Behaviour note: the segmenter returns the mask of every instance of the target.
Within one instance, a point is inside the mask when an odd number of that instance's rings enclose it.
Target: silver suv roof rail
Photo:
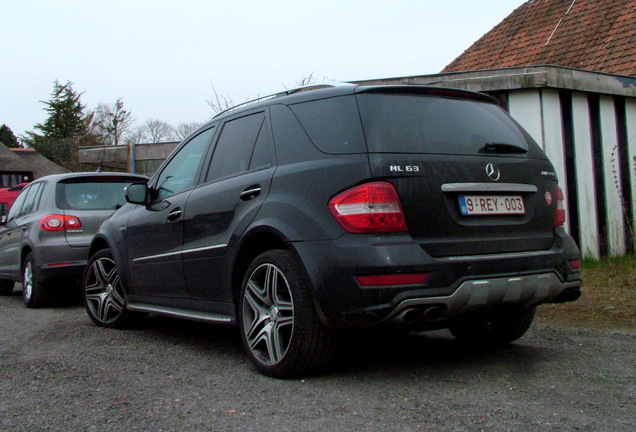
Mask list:
[[[213,116],[214,118],[219,116],[247,106],[255,104],[279,97],[286,96],[298,93],[334,87],[357,86],[357,84],[342,82],[332,82],[326,83],[312,84],[291,89],[261,97],[241,103],[221,111]]]

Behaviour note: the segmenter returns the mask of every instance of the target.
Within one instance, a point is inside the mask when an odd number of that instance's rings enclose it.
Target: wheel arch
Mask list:
[[[121,252],[117,246],[117,243],[107,236],[102,233],[98,233],[92,240],[87,257],[88,260],[95,254],[102,250],[107,249],[111,251],[114,260],[117,265],[120,276],[124,282],[128,282],[128,270],[124,264],[124,257],[122,257]]]
[[[29,245],[24,245],[21,251],[20,260],[20,264],[21,274],[24,270],[24,266],[25,260],[29,253],[33,253],[33,248]]]
[[[237,313],[238,313],[241,286],[247,270],[252,261],[263,252],[276,249],[288,250],[294,255],[311,286],[314,304],[321,320],[328,326],[332,326],[323,309],[327,299],[322,282],[319,271],[310,255],[303,253],[296,247],[297,243],[289,240],[283,232],[270,226],[259,226],[248,232],[241,241],[234,259],[233,264],[231,281],[233,298]]]
[[[108,242],[104,237],[100,236],[96,236],[92,241],[89,250],[88,256],[89,258],[101,250],[109,248],[112,249],[109,243]]]
[[[291,250],[290,246],[285,236],[277,230],[264,228],[260,228],[252,231],[243,237],[237,251],[233,264],[231,281],[234,300],[237,305],[242,282],[246,272],[252,261],[259,255],[269,250],[280,249]]]

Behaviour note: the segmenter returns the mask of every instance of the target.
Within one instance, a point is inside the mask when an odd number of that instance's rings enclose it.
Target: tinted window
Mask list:
[[[258,113],[227,122],[224,126],[216,145],[206,181],[210,181],[238,174],[248,170],[259,132],[263,129],[265,136],[264,119],[264,113]]]
[[[266,121],[264,122],[261,127],[252,155],[249,167],[249,170],[263,169],[272,165],[271,141],[269,132]]]
[[[24,190],[20,193],[15,201],[12,206],[7,217],[8,221],[12,220],[19,216],[21,210],[30,188]]]
[[[157,180],[156,185],[159,198],[161,198],[182,191],[195,186],[195,181],[196,175],[199,171],[199,167],[215,128],[211,128],[194,137],[174,156],[163,170]]]
[[[130,184],[130,181],[106,182],[100,181],[98,182],[86,182],[58,183],[57,188],[56,203],[58,207],[62,209],[83,210],[99,210],[116,209],[124,205],[126,202],[124,195],[124,188]]]
[[[24,215],[29,214],[36,211],[39,203],[39,199],[44,185],[43,183],[38,183],[33,185],[28,189],[26,197],[24,203],[20,212],[20,216]]]
[[[276,156],[278,164],[288,164],[308,160],[308,150],[318,153],[317,151],[297,118],[288,106],[282,105],[273,105],[269,107],[272,121],[272,129],[276,151]]]
[[[351,96],[340,97],[313,101],[294,105],[290,107],[300,121],[317,148],[324,152],[334,154],[357,153],[366,151],[363,134],[355,98]]]
[[[357,96],[365,134],[370,152],[403,153],[476,154],[487,143],[507,144],[527,150],[528,145],[521,131],[507,115],[498,106],[484,102],[416,95],[378,94],[361,94]]]

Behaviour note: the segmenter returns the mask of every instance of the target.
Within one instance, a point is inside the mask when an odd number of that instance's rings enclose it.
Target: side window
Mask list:
[[[259,132],[249,165],[249,170],[254,170],[267,168],[272,165],[272,157],[271,148],[272,146],[269,132],[267,122],[263,122]]]
[[[290,107],[302,124],[316,147],[323,152],[333,154],[343,154],[360,153],[366,151],[364,136],[355,98],[350,95],[296,104]]]
[[[21,210],[28,193],[31,187],[27,187],[19,194],[17,198],[14,202],[11,208],[7,217],[7,221],[10,221],[14,219],[19,216]]]
[[[205,154],[209,142],[213,134],[214,128],[210,128],[192,139],[174,156],[163,170],[157,180],[156,187],[158,194],[158,198],[162,198],[166,196],[171,195],[195,186],[196,176],[198,172],[198,168]]]
[[[267,153],[258,155],[260,162],[255,161],[251,164],[257,138],[267,141],[268,137],[265,125],[265,115],[261,112],[226,122],[222,130],[216,145],[210,167],[207,174],[206,181],[211,181],[245,172],[249,169],[255,169],[268,163],[261,160],[269,155],[269,150],[267,142],[261,143]]]
[[[30,187],[21,210],[20,216],[29,214],[35,212],[39,203],[39,199],[41,195],[41,191],[44,185],[43,183],[38,183]]]

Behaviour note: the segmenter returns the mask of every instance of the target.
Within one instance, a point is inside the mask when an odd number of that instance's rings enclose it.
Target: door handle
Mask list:
[[[179,208],[177,208],[170,212],[167,217],[167,220],[170,221],[170,222],[175,221],[180,218],[182,214],[182,210]]]
[[[262,192],[262,188],[258,185],[252,185],[245,189],[240,195],[240,199],[244,201],[248,201],[257,197]]]

